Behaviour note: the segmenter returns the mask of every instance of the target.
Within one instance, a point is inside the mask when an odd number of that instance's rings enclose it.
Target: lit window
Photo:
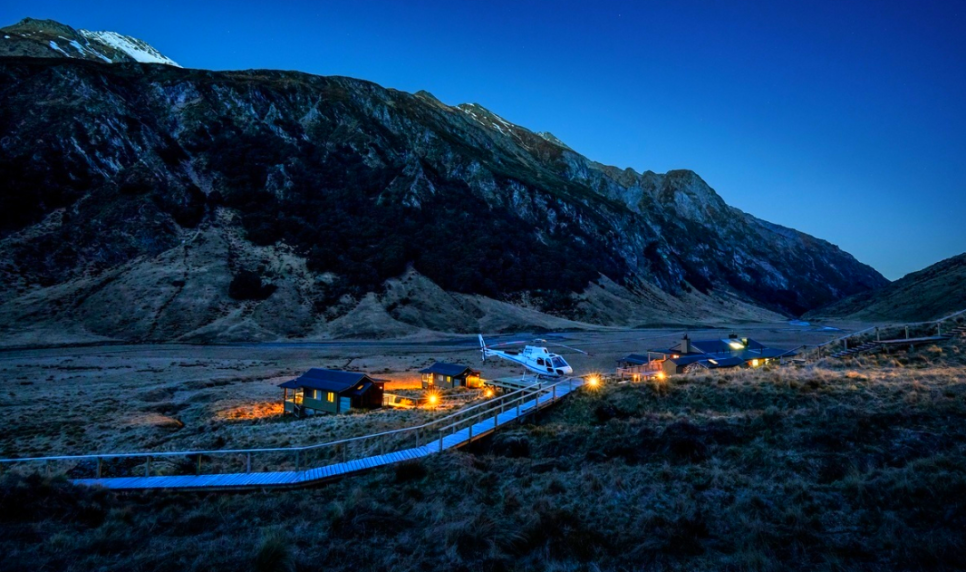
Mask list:
[[[331,403],[335,401],[335,396],[334,392],[328,392],[327,395],[327,401]]]

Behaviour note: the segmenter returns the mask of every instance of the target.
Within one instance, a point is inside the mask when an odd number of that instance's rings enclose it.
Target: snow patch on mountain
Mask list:
[[[68,54],[62,49],[52,40],[49,43],[50,48],[61,53],[62,54],[67,57],[71,56]]]
[[[79,30],[80,34],[86,38],[109,46],[127,55],[136,61],[142,63],[157,63],[177,67],[181,66],[155,49],[147,43],[137,39],[110,31],[97,31]]]

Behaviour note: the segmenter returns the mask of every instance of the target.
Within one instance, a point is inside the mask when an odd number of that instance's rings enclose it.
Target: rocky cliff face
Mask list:
[[[450,330],[569,327],[581,322],[613,324],[750,319],[801,312],[886,283],[877,272],[825,241],[757,219],[728,206],[695,172],[641,173],[596,164],[547,134],[536,134],[477,105],[447,106],[425,92],[407,94],[358,80],[274,71],[212,72],[133,64],[110,65],[63,58],[0,58],[0,282],[0,322],[10,333],[39,325],[74,336],[208,340],[407,333],[423,328]]]

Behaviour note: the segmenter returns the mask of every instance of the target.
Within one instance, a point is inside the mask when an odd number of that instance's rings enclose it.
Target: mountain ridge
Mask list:
[[[208,339],[242,339],[256,331],[259,338],[346,335],[335,323],[363,307],[375,324],[366,332],[469,331],[486,326],[510,329],[711,320],[780,319],[886,283],[878,273],[826,241],[755,218],[726,204],[698,174],[683,169],[662,174],[607,167],[478,105],[447,106],[427,92],[405,93],[362,80],[266,70],[215,72],[131,63],[106,65],[60,58],[0,58],[0,85],[17,88],[0,93],[0,125],[6,129],[0,173],[10,184],[0,203],[0,281],[8,288],[0,303],[0,322],[21,326],[29,318],[125,339],[178,339],[206,326]],[[132,300],[117,322],[95,316],[109,302],[88,289],[111,292],[121,284],[140,293],[143,309]],[[229,286],[247,271],[269,286],[236,299],[228,295]],[[439,293],[450,319],[429,323],[406,308],[419,299],[427,316]],[[187,270],[162,287],[154,279],[185,263],[208,269],[206,275]],[[392,299],[391,290],[409,275],[415,292]],[[118,272],[132,276],[95,287],[96,277]],[[206,258],[195,260],[194,239],[205,241]],[[182,327],[157,326],[182,319]]]
[[[182,67],[142,40],[110,31],[100,31],[78,30],[54,20],[39,20],[31,18],[26,18],[17,23],[0,29],[0,56],[51,57],[63,57],[108,63],[131,62],[164,64],[176,67]]]

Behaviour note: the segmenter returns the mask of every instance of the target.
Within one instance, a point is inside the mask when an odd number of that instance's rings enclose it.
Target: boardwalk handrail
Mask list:
[[[849,339],[873,332],[895,328],[906,328],[918,326],[933,325],[938,326],[944,322],[962,315],[966,314],[966,308],[935,320],[915,322],[876,325],[835,338],[815,346],[815,350],[821,350],[826,347],[835,344],[843,342]]]
[[[556,396],[555,387],[566,382],[572,388],[572,381],[570,378],[545,385],[541,383],[519,389],[422,424],[373,434],[347,438],[311,445],[284,447],[236,449],[169,451],[115,453],[9,458],[0,459],[0,464],[33,463],[45,462],[49,468],[49,462],[62,461],[97,461],[99,477],[101,462],[116,459],[147,459],[146,473],[150,473],[150,459],[179,457],[186,458],[197,457],[199,465],[198,471],[200,475],[200,460],[203,456],[216,457],[243,455],[247,457],[246,466],[251,469],[251,455],[270,453],[295,454],[297,471],[300,455],[305,452],[329,448],[343,447],[343,454],[347,445],[399,435],[416,433],[418,443],[420,432],[426,433],[428,429],[438,426],[441,432],[490,413],[499,408],[501,412],[509,405],[524,401],[535,395],[537,400],[549,392]],[[427,443],[435,438],[427,436]]]

